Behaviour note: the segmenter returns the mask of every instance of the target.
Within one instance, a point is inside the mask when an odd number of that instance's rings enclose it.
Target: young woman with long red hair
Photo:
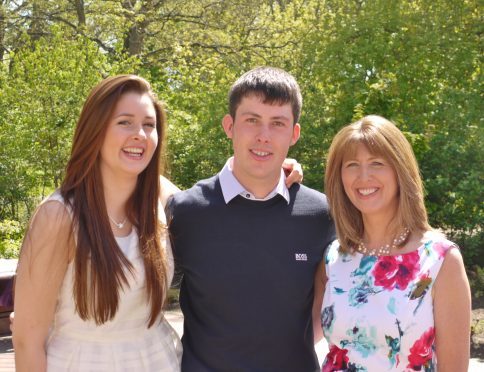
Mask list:
[[[161,198],[160,177],[165,130],[165,113],[147,81],[134,75],[121,75],[105,79],[92,90],[85,103],[75,130],[71,154],[62,186],[39,205],[32,219],[22,247],[16,282],[14,342],[17,371],[175,371],[179,369],[180,345],[177,336],[163,317],[162,306],[173,275],[173,263]]]

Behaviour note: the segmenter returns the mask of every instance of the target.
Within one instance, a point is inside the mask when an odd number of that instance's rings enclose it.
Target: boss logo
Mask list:
[[[295,256],[295,260],[298,261],[307,261],[307,254],[303,253],[296,253]]]

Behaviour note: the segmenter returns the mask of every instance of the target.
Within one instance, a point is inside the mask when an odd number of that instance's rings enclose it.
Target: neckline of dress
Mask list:
[[[398,257],[416,253],[417,252],[419,252],[425,248],[429,242],[433,240],[429,237],[423,237],[422,243],[416,248],[413,250],[408,252],[402,253],[383,255],[370,255],[364,254],[356,250],[354,252],[364,257],[374,257],[378,258],[385,257]]]
[[[128,235],[122,236],[118,236],[114,235],[116,241],[122,241],[127,240],[132,237],[132,236],[135,232],[135,229],[133,225],[131,228],[131,230]]]

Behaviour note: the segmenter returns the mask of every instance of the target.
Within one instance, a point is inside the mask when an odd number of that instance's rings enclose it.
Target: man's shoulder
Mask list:
[[[217,174],[215,176],[199,181],[189,189],[174,194],[170,203],[173,206],[180,206],[185,205],[189,206],[198,205],[204,205],[208,204],[215,199],[222,196],[219,182]]]
[[[323,247],[325,247],[335,239],[334,224],[331,215],[327,197],[321,192],[302,185],[297,185],[296,187],[292,186],[291,189],[291,203],[293,203],[291,211],[292,216],[304,217],[305,221],[305,227],[307,231],[311,231],[310,225],[313,227],[312,231],[318,236],[322,237],[321,242]]]
[[[307,205],[311,205],[315,208],[320,208],[325,210],[329,209],[326,195],[321,192],[314,189],[308,187],[304,185],[296,184],[291,187],[290,190],[291,198],[293,198],[295,203],[301,203]]]

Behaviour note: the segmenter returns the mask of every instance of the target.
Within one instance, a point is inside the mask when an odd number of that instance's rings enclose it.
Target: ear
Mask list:
[[[231,139],[233,135],[233,128],[234,122],[232,117],[230,114],[226,114],[223,119],[222,121],[222,125],[227,137]]]
[[[293,131],[290,144],[291,146],[295,144],[298,140],[300,136],[300,132],[301,128],[299,123],[295,123],[293,127]]]

